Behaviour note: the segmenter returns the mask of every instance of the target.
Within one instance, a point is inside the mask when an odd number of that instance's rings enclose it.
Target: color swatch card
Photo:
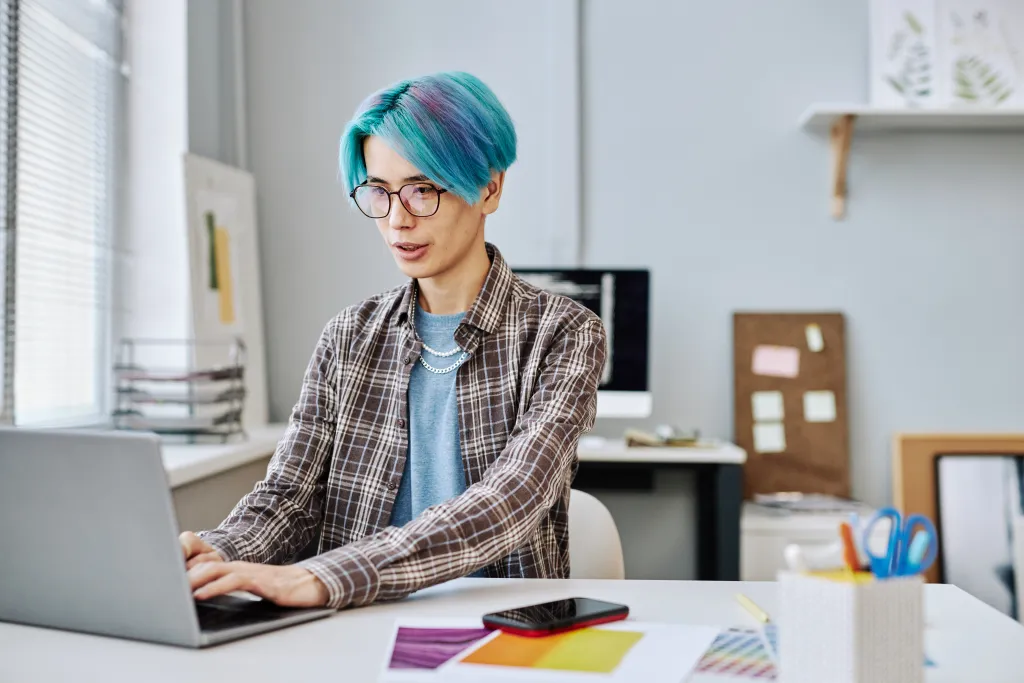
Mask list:
[[[677,683],[685,679],[718,634],[719,628],[669,625],[625,621],[538,638],[518,636],[498,631],[482,632],[479,620],[402,622],[396,625],[395,636],[380,681],[464,681],[478,683],[493,681],[517,681],[545,683],[600,681],[608,683],[623,681],[641,681],[645,683]]]
[[[606,674],[614,673],[628,654],[644,636],[643,632],[589,628],[540,638],[525,637],[504,633],[482,645],[460,660],[464,664],[476,664],[524,669]]]
[[[641,681],[645,683],[677,683],[687,677],[719,632],[716,627],[700,627],[624,621],[541,638],[528,638],[505,633],[479,643],[445,670],[445,680],[472,681],[476,683],[491,681],[531,681],[549,683],[595,681]]]
[[[718,635],[685,683],[750,683],[760,681],[781,681],[779,663],[778,626],[772,622],[759,629],[735,627],[724,630]],[[925,667],[934,667],[935,663],[925,656]]]
[[[406,620],[396,625],[391,647],[379,680],[400,682],[433,681],[443,680],[440,672],[444,666],[482,640],[494,637],[496,632],[483,628],[479,619],[433,619],[429,620]]]
[[[689,683],[729,683],[745,681],[775,681],[779,675],[771,643],[761,629],[731,628],[720,633],[699,662]],[[773,627],[771,638],[775,637],[776,632]]]

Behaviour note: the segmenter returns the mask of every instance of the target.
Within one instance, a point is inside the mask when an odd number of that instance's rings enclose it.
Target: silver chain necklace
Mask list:
[[[463,352],[459,359],[453,364],[445,368],[436,368],[425,361],[422,355],[419,358],[421,365],[429,371],[435,374],[447,374],[457,369],[465,360],[468,356],[467,352]]]
[[[438,368],[431,365],[426,361],[421,353],[419,361],[424,368],[435,374],[447,374],[457,369],[465,360],[469,355],[457,345],[449,351],[445,352],[440,352],[433,349],[423,341],[423,349],[431,354],[440,358],[445,358],[453,356],[462,350],[462,354],[456,362],[445,368]],[[418,292],[414,288],[414,297],[418,297]],[[413,324],[415,330],[415,316]],[[416,335],[419,336],[417,331]]]

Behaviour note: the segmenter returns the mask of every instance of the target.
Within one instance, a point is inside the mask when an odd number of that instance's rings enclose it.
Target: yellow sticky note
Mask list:
[[[807,391],[803,396],[805,420],[809,422],[834,422],[836,419],[836,403],[835,394],[831,391]]]
[[[811,324],[807,325],[805,330],[808,349],[813,353],[821,352],[824,348],[824,340],[820,325],[813,323]]]
[[[786,442],[784,425],[780,422],[766,422],[764,423],[755,423],[753,428],[754,434],[754,450],[759,453],[780,453],[786,451]]]
[[[231,271],[230,246],[230,235],[225,228],[217,227],[215,231],[215,238],[214,247],[219,298],[219,306],[220,320],[222,324],[229,325],[235,323],[235,315],[233,293],[233,277]]]
[[[783,419],[784,415],[783,393],[779,391],[758,391],[752,393],[752,405],[753,419],[758,422],[765,421],[778,421]]]

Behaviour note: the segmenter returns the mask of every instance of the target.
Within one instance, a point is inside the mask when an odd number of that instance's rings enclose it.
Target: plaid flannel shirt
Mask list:
[[[264,476],[218,528],[199,534],[226,559],[276,564],[290,562],[319,535],[318,554],[299,563],[320,579],[328,589],[330,606],[338,608],[403,597],[422,588],[485,569],[487,577],[568,578],[568,513],[570,485],[576,473],[578,438],[594,425],[598,384],[606,354],[606,334],[599,317],[572,300],[540,290],[514,275],[495,247],[486,245],[492,264],[481,291],[455,333],[456,342],[469,354],[456,376],[461,449],[467,483],[465,493],[431,508],[401,528],[388,526],[408,452],[408,382],[422,345],[413,326],[415,286],[413,282],[344,310],[326,325],[313,354],[286,431]]]

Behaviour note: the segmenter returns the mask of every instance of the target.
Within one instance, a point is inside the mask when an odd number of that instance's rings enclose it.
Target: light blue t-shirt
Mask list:
[[[455,383],[457,370],[443,374],[432,373],[418,361],[412,368],[408,390],[409,422],[409,448],[404,470],[392,513],[391,526],[402,526],[418,516],[429,507],[446,501],[466,491],[466,483],[459,438],[458,409]],[[455,349],[454,333],[466,313],[439,315],[427,313],[417,305],[415,319],[416,333],[426,345],[442,353]],[[423,349],[423,359],[436,369],[448,368],[461,362],[462,352],[446,357],[439,357]]]

